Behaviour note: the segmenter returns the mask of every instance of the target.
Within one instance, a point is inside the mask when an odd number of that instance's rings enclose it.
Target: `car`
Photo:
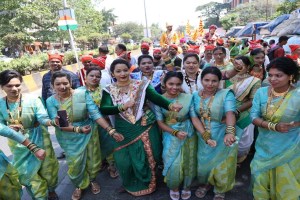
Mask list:
[[[9,62],[13,60],[14,59],[4,55],[0,55],[0,61],[5,62]]]

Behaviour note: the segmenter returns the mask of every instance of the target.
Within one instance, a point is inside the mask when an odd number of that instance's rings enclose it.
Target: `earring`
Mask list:
[[[290,78],[290,85],[292,85],[294,81],[293,78],[293,74]]]

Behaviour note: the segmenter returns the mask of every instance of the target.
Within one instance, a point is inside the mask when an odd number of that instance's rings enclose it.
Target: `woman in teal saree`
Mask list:
[[[173,102],[177,102],[185,106],[177,114],[177,112],[168,111],[155,105],[156,118],[159,126],[163,131],[163,154],[162,152],[164,166],[163,175],[165,177],[165,181],[170,191],[170,198],[173,200],[179,200],[180,198],[179,189],[182,184],[184,189],[181,192],[181,199],[189,199],[191,196],[191,192],[190,187],[197,171],[196,166],[197,138],[189,115],[192,102],[192,94],[185,94],[180,92],[183,81],[183,76],[181,72],[168,72],[165,76],[163,82],[167,92],[163,94],[167,99]]]
[[[9,140],[8,144],[14,157],[12,162],[15,169],[18,171],[20,183],[25,186],[28,192],[33,199],[58,199],[55,190],[58,180],[58,169],[59,165],[54,152],[47,127],[55,124],[50,120],[46,111],[40,99],[30,96],[22,95],[21,90],[22,77],[18,72],[11,70],[6,70],[0,73],[0,84],[7,95],[6,97],[0,99],[0,123],[4,124],[24,135],[26,137],[36,145],[42,148],[46,151],[46,158],[42,161],[38,159],[24,146],[13,140]]]
[[[0,151],[0,189],[1,187],[0,194],[0,200],[6,200],[8,199],[19,200],[21,199],[22,191],[22,187],[18,179],[18,174],[17,170],[13,167],[9,160],[1,150]],[[27,147],[31,142],[22,134],[18,133],[12,129],[0,123],[0,135],[4,137],[6,137]],[[41,149],[40,150],[35,152],[34,154],[38,159],[43,160],[45,157],[45,151]]]
[[[101,158],[99,152],[99,145],[94,145],[92,138],[98,137],[98,130],[96,125],[93,121],[106,129],[110,127],[106,121],[102,116],[98,108],[90,96],[85,90],[80,89],[72,91],[71,86],[71,79],[68,74],[61,72],[55,72],[52,76],[51,83],[56,93],[47,99],[47,107],[50,118],[53,119],[57,117],[57,110],[66,110],[69,122],[69,127],[56,127],[56,136],[60,145],[65,152],[68,165],[68,174],[72,182],[76,187],[75,191],[73,192],[72,199],[77,200],[81,198],[82,194],[82,190],[91,185],[91,190],[93,194],[98,194],[100,191],[100,186],[95,180],[97,174],[100,168],[101,162]],[[115,137],[119,136],[116,132]]]
[[[260,88],[255,95],[251,112],[251,116],[253,124],[257,125],[259,133],[255,147],[256,151],[253,159],[251,163],[251,170],[253,186],[253,194],[255,200],[261,200],[265,199],[276,200],[282,200],[286,199],[293,200],[298,200],[300,196],[300,133],[299,135],[300,127],[300,89],[292,86],[299,78],[299,72],[298,67],[293,60],[284,57],[276,59],[269,64],[267,68],[269,81],[272,86]]]
[[[201,80],[203,86],[203,90],[193,93],[193,101],[194,113],[192,113],[192,121],[200,137],[198,137],[198,153],[197,151],[198,161],[197,169],[198,177],[198,181],[202,184],[196,191],[196,196],[199,198],[203,198],[212,185],[214,186],[214,200],[223,200],[225,197],[225,193],[233,188],[235,181],[238,145],[236,143],[236,139],[235,135],[240,138],[242,131],[235,126],[236,122],[235,114],[236,106],[236,101],[233,92],[228,89],[217,89],[222,76],[221,71],[216,67],[208,67],[202,71]]]
[[[156,187],[156,175],[155,173],[156,163],[161,157],[160,150],[161,144],[158,127],[154,124],[155,120],[155,115],[149,108],[145,109],[144,104],[146,99],[164,108],[179,111],[182,105],[170,102],[156,92],[153,87],[149,85],[150,81],[138,80],[131,80],[129,76],[129,63],[121,59],[116,59],[111,65],[110,69],[117,82],[104,88],[103,95],[100,108],[102,113],[106,115],[114,115],[115,118],[113,119],[116,131],[123,135],[124,140],[114,143],[114,157],[116,165],[122,179],[122,183],[125,190],[129,193],[135,196],[140,196],[149,194],[155,191]]]

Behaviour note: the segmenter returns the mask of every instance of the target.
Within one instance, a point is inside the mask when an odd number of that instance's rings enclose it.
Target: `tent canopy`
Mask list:
[[[259,32],[258,28],[264,25],[268,24],[268,22],[251,22],[249,23],[245,26],[245,27],[235,34],[235,37],[252,37],[253,34],[259,34]]]
[[[269,34],[280,24],[284,21],[288,19],[289,19],[290,15],[291,14],[285,14],[283,15],[282,15],[276,18],[269,23],[265,25],[258,28],[260,30],[260,34]]]

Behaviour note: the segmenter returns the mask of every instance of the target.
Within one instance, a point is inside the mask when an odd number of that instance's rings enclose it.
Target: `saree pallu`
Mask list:
[[[196,159],[197,145],[197,138],[195,133],[194,128],[189,118],[190,118],[189,114],[192,101],[192,95],[186,94],[180,94],[177,99],[168,99],[173,102],[177,101],[184,106],[178,113],[166,110],[157,106],[155,108],[157,120],[163,121],[170,127],[175,130],[183,131],[187,133],[187,137],[183,140],[178,139],[177,137],[172,135],[168,132],[163,132],[163,151],[162,155],[164,164],[163,176],[165,176],[165,181],[170,189],[177,189],[183,182],[183,188],[189,188],[197,173],[197,163]],[[171,121],[176,119],[175,123]]]
[[[300,196],[300,142],[299,127],[292,128],[286,133],[280,133],[258,127],[259,134],[255,144],[256,151],[254,157],[251,163],[251,172],[253,180],[253,192],[255,200],[262,199],[281,200],[285,199],[292,200],[298,200]],[[259,88],[254,98],[251,113],[252,120],[259,118],[275,123],[284,122],[289,123],[300,118],[300,90],[296,88],[288,93],[283,101],[281,103],[279,98],[277,98],[272,101],[273,106],[282,103],[276,112],[270,116],[270,110],[266,110],[266,106],[268,99],[268,91],[269,87]]]
[[[87,94],[85,90],[77,89],[71,98],[65,101],[60,104],[53,95],[47,99],[47,106],[50,117],[53,119],[57,116],[57,110],[61,109],[66,110],[70,120],[73,126],[84,126],[91,125],[91,132],[87,134],[80,134],[72,132],[61,131],[57,126],[56,129],[56,136],[59,143],[62,148],[65,152],[68,166],[68,174],[73,184],[77,187],[84,189],[88,187],[90,182],[95,179],[101,165],[101,158],[99,141],[98,130],[97,125],[89,118],[88,113],[89,112],[91,118],[95,119],[99,117],[97,113],[99,113],[97,106],[94,103],[91,97]],[[94,109],[94,113],[90,112]],[[92,116],[95,115],[96,117]]]
[[[198,164],[197,168],[198,176],[198,180],[201,184],[205,184],[209,183],[214,185],[214,191],[218,193],[224,193],[232,189],[234,185],[235,181],[238,145],[235,143],[230,146],[226,146],[224,143],[226,124],[222,123],[221,122],[226,113],[230,111],[235,112],[236,108],[235,99],[234,94],[228,89],[222,89],[217,92],[214,99],[212,103],[211,118],[211,138],[217,142],[217,147],[211,147],[207,144],[205,142],[202,137],[198,137],[198,149],[197,156]],[[201,98],[197,92],[193,93],[194,99],[194,106],[195,112],[193,116],[201,117],[199,112],[200,106],[200,102]],[[236,135],[239,139],[243,131],[236,126]],[[209,99],[205,99],[203,103],[204,103],[205,110],[209,100]],[[205,120],[206,127],[209,121]]]
[[[22,191],[22,187],[18,179],[18,173],[16,169],[11,165],[8,159],[0,149],[0,200],[7,200],[11,199],[15,200],[19,200],[21,199]]]
[[[42,162],[33,155],[25,146],[9,138],[8,143],[13,155],[13,161],[12,161],[14,168],[18,171],[20,183],[25,186],[28,192],[33,199],[47,199],[48,191],[53,192],[57,186],[58,178],[58,162],[55,156],[51,142],[49,133],[46,127],[44,126],[49,119],[48,115],[40,99],[26,96],[22,100],[22,110],[21,121],[24,128],[24,132],[18,132],[29,139],[31,141],[46,151],[46,157]],[[6,104],[5,99],[0,99],[0,110],[6,110]],[[3,117],[2,121],[9,121],[8,112],[2,112],[1,118]],[[11,110],[18,109],[19,103],[10,103],[9,106]]]
[[[256,92],[258,88],[260,88],[261,84],[261,80],[252,76],[249,75],[237,83],[235,80],[237,80],[239,75],[236,76],[238,77],[233,77],[231,80],[234,84],[230,86],[230,89],[233,89],[236,99],[236,105],[238,109],[245,102],[248,100],[253,99],[254,95]],[[239,141],[238,155],[239,159],[244,159],[247,155],[249,151],[254,140],[254,126],[250,117],[250,109],[244,111],[240,113],[239,117],[236,123],[237,126],[243,130],[243,133]]]

